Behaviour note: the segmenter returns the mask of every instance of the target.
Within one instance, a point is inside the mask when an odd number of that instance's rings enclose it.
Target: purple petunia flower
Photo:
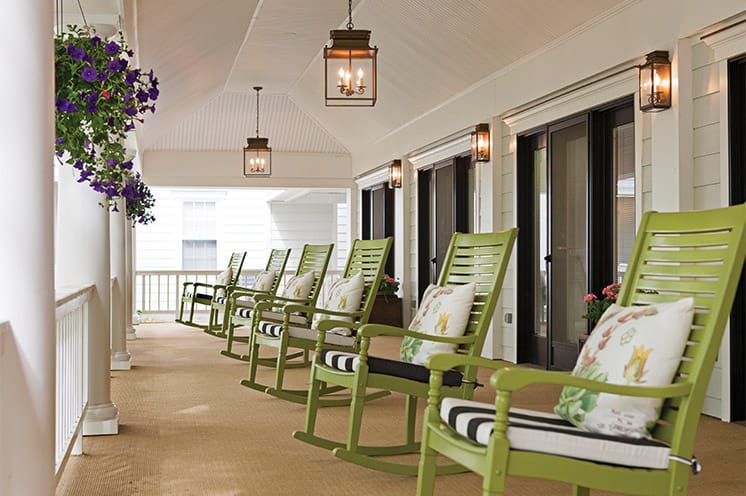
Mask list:
[[[107,66],[107,70],[111,73],[116,73],[121,71],[121,67],[119,61],[120,60],[112,60],[108,62]]]
[[[123,97],[123,101],[126,103],[130,101],[133,95],[134,94],[130,92],[126,92]]]
[[[119,59],[120,71],[124,71],[128,66],[128,61],[125,59]]]
[[[101,71],[98,75],[97,79],[102,82],[104,82],[108,80],[108,73],[105,71]]]
[[[155,113],[156,109],[156,106],[154,105],[153,104],[150,108],[151,113]]]
[[[78,180],[79,183],[88,180],[93,174],[93,172],[85,170],[82,170],[80,176],[80,178]]]
[[[84,143],[84,148],[88,149],[89,148],[91,147],[91,142],[87,140]]]
[[[124,107],[123,110],[124,113],[130,116],[134,116],[137,114],[137,110],[135,108],[131,107]]]
[[[127,72],[125,76],[125,83],[129,86],[133,86],[139,75],[137,70],[132,70]]]
[[[97,74],[96,70],[92,67],[90,66],[86,66],[83,70],[81,74],[82,79],[83,79],[88,82],[91,82],[96,79],[97,75]]]
[[[55,140],[55,145],[60,145],[65,143],[65,140],[63,139],[58,138],[56,139]]]
[[[115,121],[113,117],[110,117],[107,121],[107,123],[108,125],[113,127],[115,125]]]
[[[93,56],[89,54],[85,54],[85,55],[83,58],[83,60],[92,65],[94,64],[94,60]]]
[[[159,90],[155,87],[153,87],[148,90],[148,94],[151,100],[156,101],[159,95]]]
[[[68,44],[66,51],[73,61],[79,61],[84,59],[87,55],[83,49],[75,47],[73,44]]]
[[[112,212],[119,212],[119,210],[116,204],[115,203],[112,209]]]
[[[126,52],[128,56],[133,57],[134,55],[134,51],[130,49],[131,50],[127,50],[127,52]]]
[[[55,105],[56,107],[59,112],[66,112],[69,105],[69,101],[66,99],[62,98],[59,98],[55,99]]]
[[[113,56],[118,54],[120,50],[120,46],[114,41],[111,41],[105,45],[104,50],[107,56]]]
[[[136,96],[138,100],[142,103],[144,103],[148,101],[149,96],[148,92],[146,92],[141,90],[137,92]]]
[[[113,159],[108,159],[106,162],[107,165],[111,167],[116,165],[118,162],[117,160]]]
[[[86,106],[86,110],[90,113],[97,113],[98,109],[98,108],[95,104],[89,103]]]
[[[93,36],[90,41],[93,46],[96,46],[100,44],[101,42],[101,38],[98,36]]]
[[[132,161],[126,161],[121,164],[121,168],[125,169],[130,170],[132,169],[133,165]]]
[[[79,170],[83,170],[83,163],[81,160],[77,160],[73,165],[73,167]]]
[[[133,122],[131,120],[129,123],[125,124],[124,131],[127,132],[136,128]]]
[[[64,155],[64,151],[60,150],[61,151],[57,151],[56,154],[57,157],[62,157]]]

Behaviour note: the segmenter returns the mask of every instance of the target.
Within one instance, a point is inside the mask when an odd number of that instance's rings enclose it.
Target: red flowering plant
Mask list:
[[[399,290],[400,282],[387,274],[384,274],[381,280],[379,287],[378,294],[382,295],[385,297],[391,296],[395,296],[395,293]]]
[[[69,25],[67,31],[55,37],[55,149],[59,162],[70,164],[80,172],[78,182],[87,183],[94,190],[104,195],[102,206],[117,212],[117,199],[124,198],[127,218],[139,223],[146,224],[154,220],[151,210],[154,204],[154,197],[138,172],[133,171],[133,162],[123,144],[129,132],[135,128],[135,122],[142,123],[145,111],[155,112],[154,101],[159,97],[158,82],[152,71],[145,73],[130,65],[134,53],[128,47],[120,32],[118,41],[101,39],[91,30]]]
[[[621,283],[614,283],[605,287],[602,291],[603,299],[599,299],[598,296],[593,293],[586,294],[583,299],[583,302],[587,305],[586,313],[581,317],[590,321],[592,325],[595,325],[611,304],[616,302],[621,285]]]

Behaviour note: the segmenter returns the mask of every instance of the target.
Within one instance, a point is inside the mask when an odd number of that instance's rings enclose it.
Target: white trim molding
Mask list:
[[[454,156],[469,151],[471,146],[471,128],[452,136],[441,142],[435,143],[428,147],[414,152],[406,157],[415,170]]]
[[[714,50],[715,60],[724,60],[746,52],[746,14],[742,14],[735,18],[731,24],[725,27],[721,27],[709,33],[704,34],[699,38]]]

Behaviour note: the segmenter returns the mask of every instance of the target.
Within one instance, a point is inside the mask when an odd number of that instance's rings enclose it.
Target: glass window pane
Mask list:
[[[217,268],[217,245],[216,240],[182,240],[182,270],[212,270]]]
[[[630,123],[613,128],[613,163],[615,178],[615,213],[616,221],[614,250],[615,248],[616,272],[616,281],[620,283],[625,273],[634,240],[636,228],[635,213],[635,174],[634,151],[634,123]]]

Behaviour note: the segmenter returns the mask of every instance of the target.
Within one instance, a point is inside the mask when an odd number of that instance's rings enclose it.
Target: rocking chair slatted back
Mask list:
[[[232,276],[231,281],[229,285],[236,285],[242,269],[246,256],[246,252],[233,252],[231,255],[228,266],[230,267]]]
[[[274,271],[275,275],[272,286],[268,292],[271,294],[275,294],[282,279],[291,249],[272,249],[265,270],[268,271]]]
[[[355,240],[352,245],[343,277],[348,278],[362,271],[365,285],[360,305],[361,315],[358,320],[362,322],[367,322],[383,275],[383,268],[390,249],[391,236],[383,239],[369,240]]]
[[[488,325],[494,311],[507,266],[504,259],[510,256],[517,233],[517,228],[508,231],[486,234],[468,234],[456,233],[449,247],[438,282],[439,286],[476,283],[475,297],[465,335],[477,335],[477,340],[469,344],[462,344],[459,348],[459,352],[470,354],[471,350],[477,350],[477,355],[481,352],[487,333],[478,331]]]
[[[313,245],[305,244],[303,250],[302,255],[295,275],[301,275],[310,272],[315,272],[314,281],[308,297],[308,304],[314,307],[320,293],[320,289],[323,282],[334,246],[334,244],[320,245]]]
[[[714,211],[698,211],[682,214],[648,213],[643,217],[638,234],[643,239],[638,241],[629,264],[630,270],[625,276],[618,302],[624,306],[674,301],[689,296],[695,297],[695,316],[687,345],[674,382],[691,382],[692,388],[691,395],[667,400],[664,404],[660,419],[653,432],[654,437],[672,444],[672,450],[677,453],[692,453],[696,427],[729,313],[726,309],[732,305],[746,249],[746,204],[738,206]]]

